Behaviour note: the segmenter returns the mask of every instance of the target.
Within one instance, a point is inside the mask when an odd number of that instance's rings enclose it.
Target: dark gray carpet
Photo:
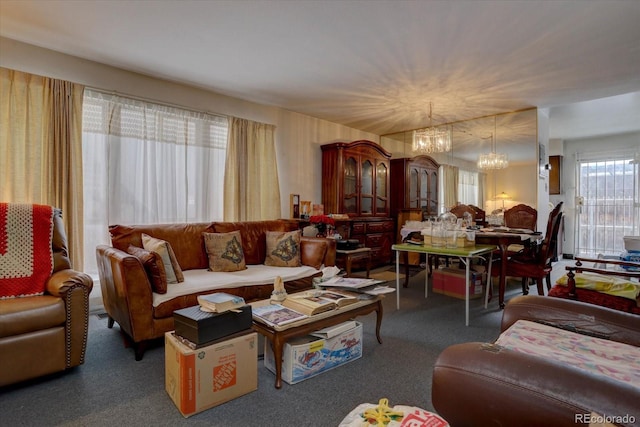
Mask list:
[[[357,405],[364,402],[377,403],[380,398],[388,398],[391,405],[402,404],[433,410],[430,393],[433,363],[440,352],[451,344],[472,341],[492,341],[497,339],[501,314],[495,297],[486,311],[480,299],[470,301],[470,327],[464,327],[464,301],[432,293],[424,300],[424,270],[412,278],[410,287],[401,289],[401,310],[396,310],[396,294],[389,294],[384,303],[385,310],[381,332],[383,344],[378,344],[375,337],[375,314],[359,317],[364,325],[364,353],[362,358],[295,385],[284,384],[281,390],[274,389],[274,375],[259,361],[258,390],[186,419],[182,417],[164,389],[164,350],[162,345],[149,349],[141,362],[135,362],[132,349],[124,348],[117,324],[112,330],[106,327],[106,319],[92,314],[86,364],[65,373],[0,390],[0,424],[16,426],[122,426],[153,425],[160,426],[199,425],[232,427],[262,426],[336,426]],[[507,298],[520,292],[516,284],[508,289]]]

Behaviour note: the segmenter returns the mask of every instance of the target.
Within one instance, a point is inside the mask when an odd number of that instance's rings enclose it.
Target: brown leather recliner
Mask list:
[[[4,299],[0,300],[0,387],[72,368],[84,363],[88,331],[89,295],[93,286],[93,281],[90,276],[72,269],[67,248],[67,240],[62,220],[62,212],[55,208],[52,244],[54,267],[53,273],[47,281],[44,295]]]
[[[592,413],[610,420],[617,425],[636,425],[640,418],[640,387],[616,379],[611,376],[595,373],[552,358],[541,357],[490,343],[471,342],[449,346],[440,354],[434,365],[432,383],[432,403],[437,412],[453,426],[565,426],[588,425]],[[640,346],[640,323],[635,315],[576,301],[533,295],[514,297],[503,311],[501,330],[505,331],[520,319],[540,323],[575,333],[577,343],[583,335],[595,337],[635,347]],[[580,359],[576,352],[576,362]],[[610,355],[615,356],[616,349]]]

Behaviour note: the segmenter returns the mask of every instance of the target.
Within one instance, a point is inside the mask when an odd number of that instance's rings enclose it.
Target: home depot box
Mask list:
[[[438,293],[458,298],[465,299],[465,269],[441,268],[443,269],[435,269],[432,274],[432,288],[434,293]],[[487,275],[483,272],[477,271],[470,271],[469,290],[469,298],[472,299],[480,298],[483,293],[483,286]]]
[[[282,379],[289,384],[295,384],[329,370],[362,357],[362,326],[361,322],[355,322],[355,327],[331,338],[325,339],[311,335],[292,340],[284,345],[283,351],[282,374]],[[265,339],[264,364],[266,368],[275,373],[275,361],[270,342]]]
[[[257,389],[257,333],[253,332],[234,338],[217,342],[211,345],[196,349],[191,349],[175,337],[174,332],[166,332],[165,337],[165,389],[183,416],[187,417],[212,407],[216,406]]]

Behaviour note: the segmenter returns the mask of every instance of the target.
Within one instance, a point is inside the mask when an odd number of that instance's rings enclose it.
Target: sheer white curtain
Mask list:
[[[470,205],[480,206],[479,201],[479,180],[478,173],[464,170],[458,170],[458,202],[463,204]]]
[[[99,244],[109,244],[108,226],[115,224],[140,224],[213,221],[222,220],[224,171],[228,127],[227,118],[109,94],[87,89],[84,97],[83,118],[84,212],[85,228],[85,272],[95,272],[95,247]]]

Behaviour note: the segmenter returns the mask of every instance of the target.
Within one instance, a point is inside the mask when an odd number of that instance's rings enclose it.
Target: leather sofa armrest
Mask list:
[[[89,319],[89,296],[93,287],[93,279],[87,274],[70,269],[64,269],[54,273],[47,282],[46,287],[47,293],[60,298],[64,300],[66,314],[65,327],[65,367],[69,368],[83,364],[87,342]]]
[[[640,419],[640,388],[605,377],[600,377],[569,365],[548,359],[514,351],[492,344],[473,342],[450,346],[440,354],[434,365],[432,383],[432,403],[437,412],[453,426],[464,425],[498,426],[521,425],[541,426],[545,425],[562,426],[588,425],[578,421],[592,411],[602,415],[632,416],[636,420]]]
[[[85,273],[70,269],[65,269],[54,273],[48,280],[46,286],[47,293],[59,297],[64,298],[69,290],[78,286],[85,287],[88,296],[93,287],[93,281],[91,277]]]
[[[121,250],[105,245],[97,245],[96,254],[102,295],[104,307],[110,318],[118,323],[123,330],[136,342],[148,339],[153,336],[153,298],[151,284],[142,263],[135,257]]]
[[[552,326],[627,344],[640,347],[640,323],[637,315],[578,301],[535,295],[513,297],[504,309],[501,326],[501,331],[508,329],[512,324],[521,319],[542,323]]]
[[[301,237],[301,249],[303,261],[303,265],[322,264],[325,266],[334,266],[336,258],[336,243],[335,239],[319,237]],[[314,259],[312,263],[305,262],[305,259]]]

